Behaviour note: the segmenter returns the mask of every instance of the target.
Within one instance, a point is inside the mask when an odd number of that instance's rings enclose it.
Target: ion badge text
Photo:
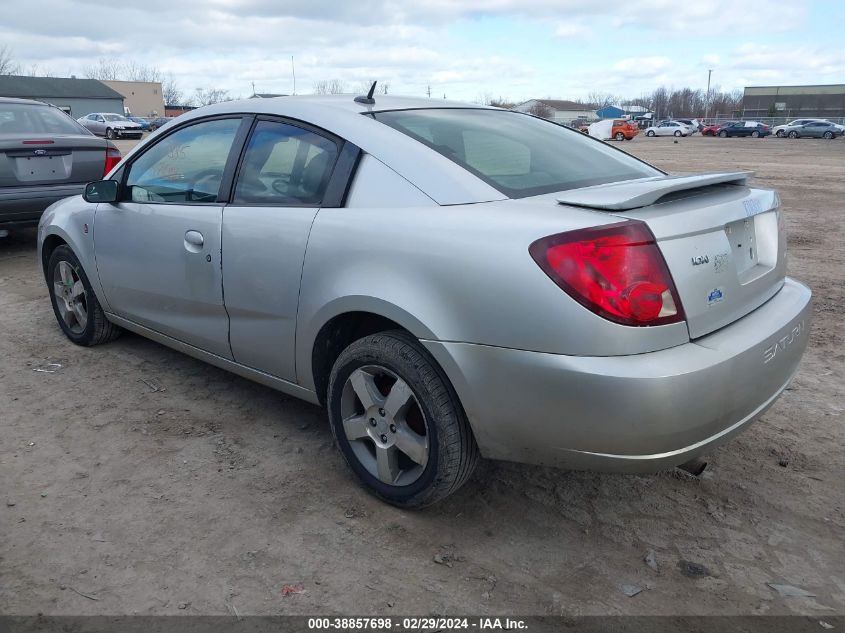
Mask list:
[[[774,359],[778,353],[783,351],[792,344],[804,333],[805,327],[804,321],[802,320],[785,336],[781,338],[775,343],[764,350],[764,364],[768,363]]]
[[[701,256],[695,256],[691,258],[691,262],[693,266],[697,266],[709,263],[710,260],[708,255],[703,255]]]

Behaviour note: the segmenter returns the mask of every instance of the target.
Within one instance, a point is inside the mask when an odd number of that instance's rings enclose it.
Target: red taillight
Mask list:
[[[115,148],[107,148],[106,153],[104,169],[103,176],[105,177],[120,161],[122,157],[120,151]]]
[[[652,326],[684,321],[683,310],[668,268],[650,230],[641,222],[627,221],[621,223],[558,234],[535,241],[528,249],[532,257],[548,276],[574,299],[598,315],[620,324],[632,326]]]

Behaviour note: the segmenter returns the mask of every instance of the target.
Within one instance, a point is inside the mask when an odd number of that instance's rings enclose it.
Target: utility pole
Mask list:
[[[252,87],[252,92],[254,96],[256,93],[255,88],[255,84],[253,80],[251,83]]]
[[[293,88],[293,95],[296,95],[296,81],[295,74],[294,57],[295,56],[291,55],[291,66],[292,70]]]
[[[427,95],[429,99],[431,96],[431,87],[432,86],[428,85],[427,90]]]
[[[708,74],[707,91],[706,95],[705,114],[705,119],[707,119],[709,111],[710,99],[710,89],[711,81],[712,69],[708,69]]]

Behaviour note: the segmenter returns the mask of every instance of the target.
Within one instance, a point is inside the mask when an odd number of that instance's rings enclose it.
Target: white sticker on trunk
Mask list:
[[[713,305],[720,302],[724,300],[724,293],[722,289],[718,287],[710,291],[707,296],[707,302],[708,306]]]
[[[758,214],[762,212],[762,206],[759,200],[755,198],[744,200],[744,205],[747,218]]]

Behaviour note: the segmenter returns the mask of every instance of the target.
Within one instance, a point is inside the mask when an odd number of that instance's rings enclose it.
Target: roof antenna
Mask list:
[[[373,97],[374,92],[376,87],[377,81],[373,81],[368,93],[366,96],[360,95],[355,97],[354,102],[370,105],[375,104],[375,100]]]

